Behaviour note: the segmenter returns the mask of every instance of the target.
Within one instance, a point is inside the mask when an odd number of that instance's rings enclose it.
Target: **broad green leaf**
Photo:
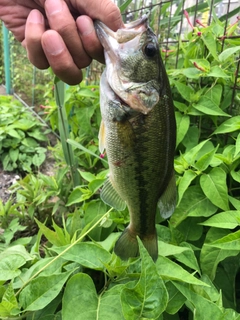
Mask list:
[[[198,69],[199,69],[203,72],[208,72],[210,69],[210,64],[208,60],[204,59],[190,59],[190,60],[194,66]]]
[[[16,245],[8,248],[1,253],[0,256],[0,281],[4,282],[11,279],[15,278],[21,273],[20,269],[27,261],[32,260],[32,258],[26,250],[24,246],[20,245]]]
[[[213,86],[205,92],[204,96],[208,97],[215,105],[219,106],[222,99],[222,95],[223,89],[222,85],[218,84],[217,84]]]
[[[90,182],[94,180],[95,178],[96,180],[96,176],[90,172],[89,172],[78,170],[80,174],[86,181]]]
[[[234,158],[238,155],[239,152],[240,154],[240,132],[237,137],[235,145],[235,149]]]
[[[171,281],[167,281],[169,282],[166,282],[166,286],[168,293],[169,297],[168,302],[168,306],[167,304],[166,311],[167,313],[172,315],[176,314],[186,301],[186,297],[173,285]]]
[[[240,211],[235,211],[231,210],[231,211],[222,212],[214,215],[207,220],[199,224],[213,227],[220,228],[229,229],[233,229],[240,225]]]
[[[210,151],[205,153],[204,155],[200,157],[194,165],[195,168],[200,171],[203,171],[207,169],[212,161],[213,158],[216,152],[218,147]]]
[[[184,269],[178,264],[167,258],[168,257],[159,256],[157,261],[156,263],[156,267],[159,274],[164,280],[175,280],[186,283],[191,284],[205,286],[209,286],[203,282],[195,277]]]
[[[223,78],[230,78],[230,74],[229,76],[220,66],[213,66],[210,71],[206,76],[208,77]]]
[[[184,115],[179,112],[175,112],[175,116],[177,125],[177,138],[176,147],[182,141],[188,130],[190,122],[190,119],[188,115]]]
[[[43,308],[51,302],[60,292],[62,290],[65,283],[71,274],[75,270],[70,270],[72,271],[57,274],[53,274],[48,276],[39,276],[31,281],[21,292],[19,296],[19,301],[25,312],[26,311],[32,311],[39,310]]]
[[[229,231],[222,229],[216,228],[212,228],[208,231],[205,242],[202,248],[200,258],[200,263],[202,272],[208,275],[212,281],[215,277],[215,276],[218,264],[223,260],[228,257],[237,255],[239,252],[238,250],[232,251],[226,250],[216,247],[212,244],[216,242],[219,239],[225,238],[229,235]]]
[[[17,131],[18,130],[12,129],[8,130],[7,131],[8,135],[15,138],[19,139],[23,139],[22,138]]]
[[[190,87],[180,82],[176,81],[174,81],[174,85],[176,86],[178,91],[180,94],[186,101],[191,102],[193,101],[194,94],[194,90]]]
[[[240,116],[236,116],[229,119],[227,120],[220,125],[213,133],[214,134],[227,133],[236,131],[240,130]]]
[[[189,169],[190,170],[186,170],[183,175],[180,179],[178,186],[178,206],[184,194],[187,189],[191,183],[197,176],[197,175],[193,170]]]
[[[120,298],[120,293],[122,286],[118,285],[98,296],[96,292],[95,286],[91,277],[86,274],[80,273],[73,276],[68,282],[63,296],[62,319],[65,320],[73,319],[76,320],[107,320],[105,319],[123,320],[125,319],[122,313],[121,303]]]
[[[184,241],[190,240],[191,241],[195,241],[199,240],[202,235],[202,233],[203,227],[201,226],[197,223],[199,219],[200,218],[192,217],[187,217],[187,219],[186,219],[179,224],[181,225],[178,225],[177,230],[180,231],[183,236]]]
[[[230,115],[229,115],[220,109],[217,104],[214,103],[209,97],[205,96],[204,96],[199,99],[198,103],[194,104],[193,107],[199,111],[200,111],[205,114],[210,115],[217,116],[221,116],[230,117]]]
[[[239,253],[240,249],[240,230],[237,231],[229,234],[220,239],[219,239],[207,245],[211,246],[224,250],[230,251],[234,251],[235,253],[236,249]]]
[[[133,287],[131,282],[125,285],[121,293],[121,300],[123,313],[126,319],[157,319],[163,312],[166,308],[168,299],[168,294],[163,280],[159,277],[156,266],[145,248],[142,243],[138,240],[139,245],[140,255],[142,259],[142,263],[141,272],[140,278],[136,285]]]
[[[189,250],[184,250],[183,252],[175,254],[174,255],[178,261],[184,264],[194,270],[198,271],[199,274],[201,274],[200,268],[196,257],[193,250],[191,246],[188,242],[182,242],[179,248],[182,248],[187,249]]]
[[[18,158],[19,153],[19,149],[18,148],[16,149],[12,149],[12,147],[9,151],[9,155],[12,161],[12,162],[16,162]]]
[[[215,60],[218,60],[218,58],[216,46],[216,39],[211,30],[206,31],[208,32],[202,33],[202,39],[204,43]]]
[[[104,249],[100,246],[94,243],[81,242],[76,244],[68,250],[62,255],[62,258],[67,260],[70,261],[74,261],[88,268],[89,268],[97,270],[103,270],[104,268],[104,264],[108,263],[109,262],[111,258],[111,254]],[[66,250],[69,246],[66,246],[62,247],[57,247],[51,249],[59,254]]]
[[[185,296],[187,300],[193,304],[194,308],[194,320],[207,320],[211,319],[218,320],[223,320],[223,314],[221,308],[211,301],[197,294],[185,286],[181,284],[176,282],[172,282],[177,289]]]
[[[81,198],[83,194],[83,192],[82,192],[80,187],[76,187],[70,194],[68,198],[68,200],[66,206],[69,206],[74,204],[79,203],[82,201],[82,198]]]
[[[190,249],[189,248],[173,245],[159,240],[158,243],[158,249],[162,257],[163,256],[167,256],[178,255],[186,251],[190,251]]]
[[[200,152],[200,151],[209,140],[205,140],[201,142],[197,145],[192,148],[187,152],[183,155],[184,159],[188,162],[189,165],[194,165],[195,162],[199,152]]]
[[[58,234],[54,231],[45,226],[45,225],[36,219],[35,220],[39,228],[44,235],[50,243],[54,245],[59,246],[63,245],[60,239],[59,238]]]
[[[215,205],[224,210],[229,210],[228,197],[228,191],[226,181],[226,174],[224,170],[219,167],[216,167],[211,170],[208,174],[203,174],[200,178],[200,184],[202,189],[204,193],[211,202]]]
[[[13,127],[16,129],[20,129],[21,130],[26,131],[35,126],[36,124],[36,122],[32,120],[25,119],[21,119],[16,121],[15,121],[12,126]]]
[[[18,304],[12,285],[12,283],[9,283],[7,286],[6,290],[3,295],[1,300],[2,300],[0,304],[0,318],[7,318],[13,314],[14,311],[15,315],[18,308]],[[19,312],[20,314],[20,309]]]
[[[34,154],[33,159],[32,157],[32,162],[34,166],[39,167],[42,165],[46,158],[46,157],[45,153],[37,153],[39,154]]]
[[[238,46],[229,48],[226,49],[222,52],[221,53],[218,58],[220,62],[225,62],[229,57],[233,55],[238,51],[240,50],[240,46]]]
[[[176,227],[185,219],[189,216],[194,217],[199,217],[203,216],[206,217],[210,216],[216,212],[217,211],[217,207],[211,203],[211,202],[204,194],[199,186],[190,186],[185,192],[180,204],[179,205],[175,210],[173,214],[170,219],[171,224],[175,227]]]

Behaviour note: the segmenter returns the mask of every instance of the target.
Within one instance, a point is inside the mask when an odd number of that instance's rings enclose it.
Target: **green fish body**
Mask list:
[[[157,237],[155,225],[155,219],[157,207],[164,218],[169,217],[174,210],[176,199],[176,190],[173,165],[175,147],[176,129],[174,110],[168,78],[160,55],[157,37],[148,26],[147,15],[140,19],[127,25],[115,33],[99,21],[95,22],[95,27],[100,41],[104,48],[106,68],[101,78],[100,89],[100,99],[102,122],[99,137],[99,142],[101,153],[106,148],[110,171],[109,178],[106,182],[101,193],[101,197],[103,201],[119,210],[123,210],[127,204],[130,215],[130,223],[116,243],[114,251],[120,258],[125,259],[139,255],[137,235],[141,240],[155,262],[158,256]]]

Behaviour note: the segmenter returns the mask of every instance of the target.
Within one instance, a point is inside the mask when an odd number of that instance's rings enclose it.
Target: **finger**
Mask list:
[[[49,67],[49,64],[44,52],[42,48],[41,39],[42,36],[45,31],[44,17],[43,16],[38,10],[32,10],[29,15],[26,22],[25,35],[25,40],[23,44],[24,45],[26,49],[28,54],[28,58],[33,65],[40,69],[45,69]]]
[[[99,62],[104,63],[104,59],[103,50],[101,45],[96,34],[92,19],[89,17],[84,15],[79,17],[76,21],[76,22],[81,39],[84,48],[88,55],[92,58],[99,61]]]
[[[81,14],[85,14],[93,19],[98,19],[101,21],[114,31],[124,26],[119,8],[110,0],[90,0],[86,1],[76,0],[75,1],[71,1],[77,9]]]
[[[59,33],[65,43],[67,48],[73,59],[73,60],[79,69],[84,68],[91,63],[91,58],[87,54],[84,49],[77,29],[76,23],[65,1],[61,0],[46,0],[45,4],[45,8],[48,20],[51,28]]]
[[[82,78],[82,73],[75,63],[64,42],[60,35],[56,31],[52,30],[47,30],[42,36],[42,46],[50,66],[52,67],[54,73],[63,81],[70,85],[75,85],[81,82]]]

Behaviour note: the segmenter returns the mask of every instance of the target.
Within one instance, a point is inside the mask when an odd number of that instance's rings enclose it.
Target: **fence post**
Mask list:
[[[11,94],[12,92],[11,79],[10,60],[10,53],[9,36],[8,38],[9,33],[8,29],[3,25],[3,35],[4,53],[4,60],[5,78],[6,92],[7,94]]]

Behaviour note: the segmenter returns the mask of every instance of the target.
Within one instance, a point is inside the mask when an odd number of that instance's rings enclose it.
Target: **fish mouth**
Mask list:
[[[124,25],[124,28],[119,29],[115,32],[113,31],[100,21],[98,20],[94,21],[94,26],[99,39],[107,54],[112,62],[116,61],[118,57],[118,50],[121,44],[125,44],[129,41],[132,40],[147,30],[148,26],[148,15],[146,14],[141,17],[141,18],[137,20]],[[105,57],[106,59],[106,54]]]

